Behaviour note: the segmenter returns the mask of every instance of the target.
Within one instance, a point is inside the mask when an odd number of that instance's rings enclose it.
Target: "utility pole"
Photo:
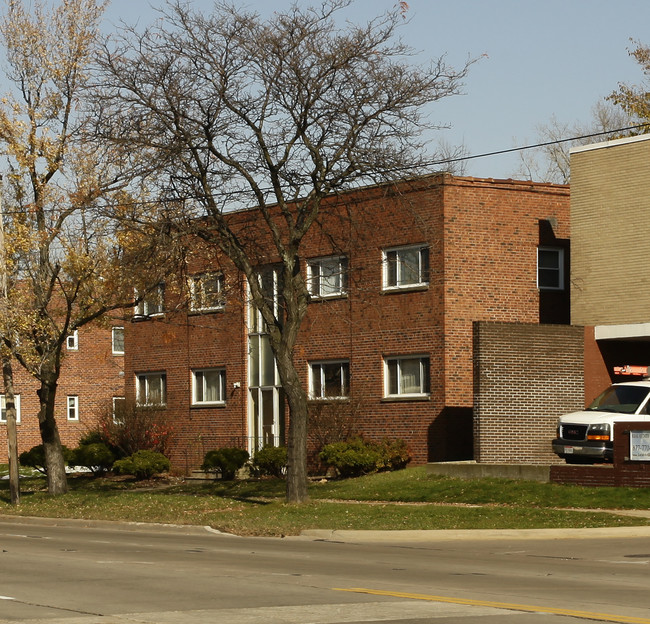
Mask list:
[[[12,505],[18,505],[20,501],[20,493],[18,455],[15,396],[14,392],[12,358],[11,353],[6,344],[0,344],[3,377],[5,393],[5,408],[9,466],[10,494]],[[8,286],[7,263],[4,229],[4,215],[2,197],[2,176],[0,176],[0,294],[2,310],[6,319],[9,305],[8,298]]]

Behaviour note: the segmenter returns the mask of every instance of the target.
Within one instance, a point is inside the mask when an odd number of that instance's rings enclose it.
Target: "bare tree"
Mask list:
[[[568,123],[559,121],[555,116],[546,124],[538,126],[537,142],[542,144],[539,148],[520,152],[520,164],[516,176],[538,181],[567,185],[570,181],[570,148],[588,144],[596,140],[593,135],[602,135],[602,139],[620,137],[630,132],[620,130],[630,126],[633,122],[624,111],[602,100],[592,108],[590,123]]]
[[[419,137],[427,125],[421,114],[423,106],[459,92],[472,61],[455,70],[441,58],[426,68],[409,65],[410,48],[396,37],[405,5],[362,25],[336,23],[338,14],[351,0],[326,0],[316,8],[293,7],[266,20],[233,5],[217,2],[211,14],[201,14],[179,0],[163,8],[159,21],[142,33],[126,27],[119,38],[106,46],[97,88],[96,110],[101,110],[100,137],[148,158],[132,170],[134,178],[156,184],[162,199],[183,200],[184,215],[166,213],[176,226],[208,242],[227,255],[248,280],[251,302],[263,319],[289,409],[287,501],[306,501],[307,394],[293,360],[293,352],[309,299],[301,264],[302,241],[318,217],[326,196],[362,183],[416,174],[422,162]],[[277,280],[272,293],[260,271],[262,263],[278,263]],[[236,217],[236,210],[248,207],[246,220]]]
[[[140,235],[117,228],[95,209],[104,195],[121,192],[115,173],[120,157],[114,147],[87,144],[89,116],[85,110],[83,96],[97,39],[97,26],[105,4],[96,0],[67,0],[49,11],[40,0],[32,1],[28,10],[21,0],[8,0],[0,28],[7,55],[7,76],[13,89],[0,103],[0,151],[6,158],[3,225],[4,233],[4,288],[0,318],[0,328],[4,346],[39,383],[39,427],[46,456],[49,493],[58,494],[68,490],[54,405],[66,338],[73,332],[116,308],[133,304],[133,286],[137,281],[132,270],[146,265],[150,248],[143,247]],[[5,387],[11,387],[10,370],[5,367]]]

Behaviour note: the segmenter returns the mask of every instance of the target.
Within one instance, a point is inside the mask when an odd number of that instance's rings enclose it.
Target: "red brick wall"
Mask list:
[[[562,414],[582,409],[584,392],[582,377],[583,355],[583,329],[579,327],[505,323],[478,322],[474,324],[475,382],[474,415],[475,459],[480,462],[497,463],[557,463],[558,459],[551,451],[551,441],[555,435],[557,418]]]
[[[124,356],[112,354],[112,333],[110,328],[95,325],[80,329],[78,335],[78,351],[69,351],[64,347],[62,371],[57,390],[56,405],[56,416],[62,443],[71,448],[77,446],[78,438],[94,428],[101,413],[112,407],[112,396],[124,396]],[[14,362],[15,393],[20,394],[21,408],[21,421],[17,427],[19,454],[41,443],[38,422],[39,403],[37,395],[38,383]],[[67,421],[67,398],[71,394],[79,397],[79,421]],[[6,424],[0,424],[0,462],[7,462]]]
[[[569,203],[568,188],[536,184],[527,182],[461,179],[454,178],[445,185],[444,265],[445,345],[445,383],[448,405],[472,406],[472,322],[477,321],[502,321],[524,323],[539,323],[540,301],[537,286],[536,259],[542,226],[552,222],[556,238],[569,239]]]

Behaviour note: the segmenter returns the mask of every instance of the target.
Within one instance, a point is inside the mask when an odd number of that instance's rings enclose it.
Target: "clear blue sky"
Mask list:
[[[402,29],[402,37],[421,53],[421,62],[446,54],[449,63],[459,65],[468,57],[488,56],[473,66],[466,81],[465,94],[436,103],[430,107],[430,120],[452,126],[440,134],[450,144],[464,144],[470,154],[480,154],[532,143],[537,139],[537,125],[548,123],[554,114],[562,122],[589,122],[593,105],[616,88],[618,82],[639,83],[642,77],[639,67],[628,54],[631,38],[650,45],[650,0],[409,0],[408,22]],[[113,0],[106,14],[107,24],[121,20],[145,25],[155,17],[152,7],[163,6],[162,0]],[[501,178],[514,176],[519,156],[509,155],[477,159],[468,162],[467,175]],[[356,0],[348,14],[355,21],[363,21],[393,7],[396,0]],[[263,14],[288,7],[291,0],[248,0],[240,3]],[[207,11],[213,7],[213,0],[189,0],[198,10]],[[299,4],[312,5],[320,0],[299,0]]]

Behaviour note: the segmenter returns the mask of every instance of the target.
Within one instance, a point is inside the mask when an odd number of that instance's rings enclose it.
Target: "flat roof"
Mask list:
[[[590,144],[587,145],[574,147],[570,149],[570,154],[599,149],[614,147],[620,145],[642,141],[650,140],[650,134],[645,134],[636,136],[628,137]]]

